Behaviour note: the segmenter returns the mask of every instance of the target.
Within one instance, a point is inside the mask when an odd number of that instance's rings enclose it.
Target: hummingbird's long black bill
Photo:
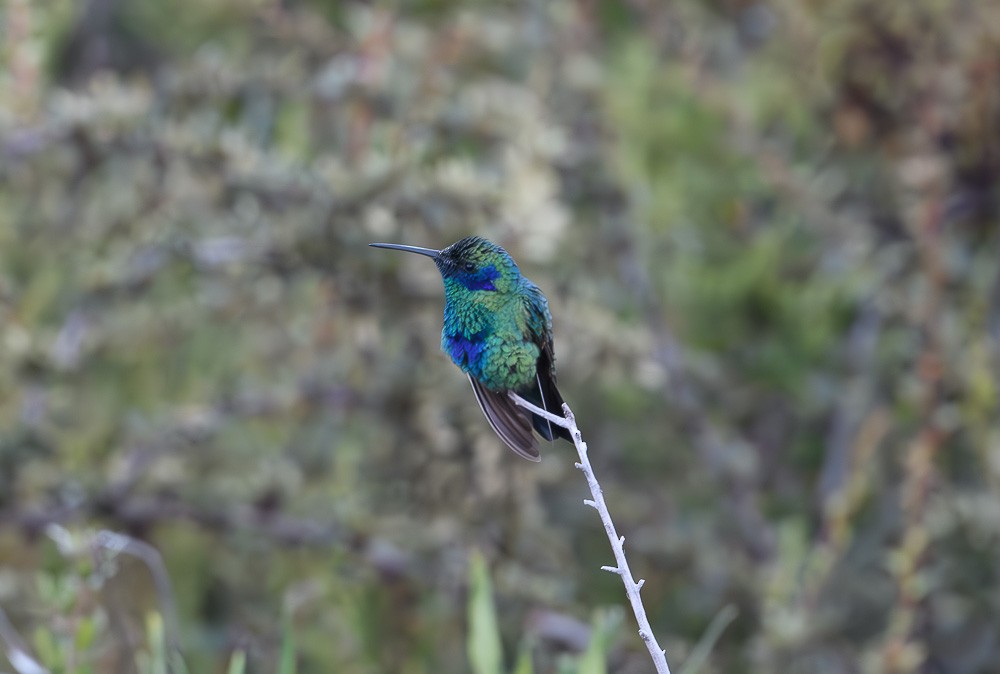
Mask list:
[[[437,258],[441,251],[432,249],[398,244],[380,243],[370,243],[369,246],[373,247],[405,251],[424,255],[433,258]]]

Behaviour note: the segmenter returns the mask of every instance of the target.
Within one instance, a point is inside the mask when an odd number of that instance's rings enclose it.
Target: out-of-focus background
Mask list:
[[[544,447],[541,465],[521,461],[492,435],[461,374],[438,349],[443,291],[428,260],[365,247],[376,240],[442,247],[473,232],[503,243],[552,302],[561,389],[577,413],[660,640],[677,672],[974,674],[1000,671],[1000,231],[1000,4],[990,1],[566,0],[351,2],[332,0],[4,0],[0,21],[0,601],[5,656],[27,654],[53,672],[454,673],[652,671],[617,578],[599,570],[612,556],[567,443]],[[28,667],[0,656],[0,672]]]

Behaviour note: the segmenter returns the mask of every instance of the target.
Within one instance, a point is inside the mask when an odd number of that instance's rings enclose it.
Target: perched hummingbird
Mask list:
[[[507,395],[511,391],[546,411],[561,416],[563,400],[556,387],[551,316],[546,298],[535,284],[523,276],[514,260],[501,246],[479,237],[471,235],[441,250],[396,244],[372,243],[373,247],[401,250],[432,257],[441,274],[445,289],[445,305],[441,344],[443,350],[468,377],[480,406],[494,431],[516,453],[530,461],[540,461],[539,454],[532,428],[549,442],[559,437],[572,441],[568,431],[516,405]]]

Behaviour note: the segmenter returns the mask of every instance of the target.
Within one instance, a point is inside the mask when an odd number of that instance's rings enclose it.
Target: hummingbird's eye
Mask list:
[[[472,262],[467,262],[462,266],[464,266],[464,270],[468,272],[472,272],[475,271],[476,267],[474,263]]]

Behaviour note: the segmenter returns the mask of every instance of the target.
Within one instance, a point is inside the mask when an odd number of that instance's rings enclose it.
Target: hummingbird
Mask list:
[[[540,456],[533,430],[550,442],[559,437],[572,441],[568,431],[516,405],[507,393],[512,392],[550,413],[562,416],[563,400],[556,386],[551,316],[546,298],[535,284],[522,275],[517,264],[504,248],[479,236],[469,236],[441,250],[399,244],[373,243],[369,246],[416,253],[433,259],[443,279],[445,295],[441,348],[468,377],[480,407],[492,428],[504,443],[523,458],[538,462]]]

